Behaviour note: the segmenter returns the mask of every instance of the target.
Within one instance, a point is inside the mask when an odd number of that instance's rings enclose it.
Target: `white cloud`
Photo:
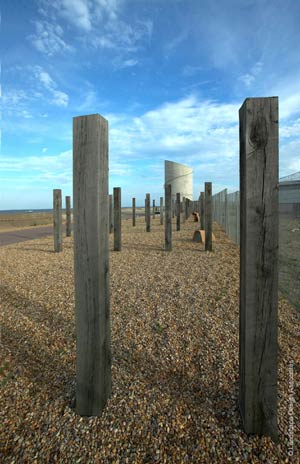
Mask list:
[[[56,83],[47,72],[44,71],[40,66],[36,66],[35,69],[35,74],[36,78],[40,81],[44,88],[48,90],[52,96],[52,98],[50,102],[51,103],[57,106],[61,106],[64,107],[68,106],[69,99],[68,95],[64,92],[57,90],[57,85]]]
[[[72,51],[73,47],[67,44],[62,38],[63,34],[63,30],[59,24],[53,24],[48,21],[36,21],[35,25],[36,29],[36,33],[28,37],[32,43],[37,50],[49,56],[53,56],[53,55],[67,51]]]
[[[251,67],[250,72],[243,75],[238,78],[241,81],[248,87],[250,87],[255,81],[261,72],[263,67],[263,63],[260,61],[258,61]]]

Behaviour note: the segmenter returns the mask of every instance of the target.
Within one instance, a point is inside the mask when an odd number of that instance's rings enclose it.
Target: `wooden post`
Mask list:
[[[274,441],[278,439],[277,416],[277,348],[278,274],[278,96],[268,98],[249,98],[245,100],[239,112],[240,124],[240,219],[241,223],[240,250],[240,343],[239,376],[240,380],[239,397],[240,409],[245,432],[271,436]]]
[[[163,197],[160,197],[160,224],[163,225]]]
[[[176,217],[175,216],[175,201],[176,200],[172,199],[172,218]]]
[[[176,193],[176,206],[177,204],[176,211],[176,230],[179,231],[180,229],[180,197],[180,193]]]
[[[205,251],[212,251],[212,203],[211,199],[212,195],[212,183],[210,182],[205,182]]]
[[[165,184],[165,250],[167,251],[171,251],[172,249],[172,214],[171,207],[172,209],[171,194],[171,184],[167,184],[166,186]]]
[[[186,212],[186,199],[184,196],[182,199],[182,223],[185,223],[186,217],[185,210]]]
[[[61,252],[62,250],[62,193],[61,189],[54,189],[53,192],[53,220],[54,242],[54,251],[57,252]]]
[[[109,300],[109,221],[108,198],[108,122],[98,114],[90,115],[73,118],[73,177],[74,253],[75,301],[77,351],[76,364],[76,410],[78,414],[86,416],[100,415],[111,393],[110,305]]]
[[[148,192],[146,195],[145,209],[146,211],[146,232],[150,232],[150,224],[151,220],[150,215],[150,195]]]
[[[111,193],[109,196],[109,233],[112,233],[113,231],[113,197]]]
[[[204,192],[201,192],[200,195],[200,229],[203,230],[204,230],[205,226],[204,225],[204,207],[205,201],[204,196]]]
[[[189,210],[189,199],[187,198],[185,198],[185,220],[187,220],[189,216],[188,212]]]
[[[136,199],[134,198],[132,198],[132,225],[135,226],[136,226]]]
[[[121,188],[119,187],[114,187],[113,192],[114,214],[114,251],[121,251]]]
[[[238,190],[235,195],[236,209],[236,242],[239,246],[240,242],[240,193]]]
[[[67,237],[71,236],[71,198],[70,196],[66,196],[65,198],[66,206],[66,235]]]
[[[152,210],[153,214],[153,219],[155,219],[155,199],[153,199],[153,212]]]

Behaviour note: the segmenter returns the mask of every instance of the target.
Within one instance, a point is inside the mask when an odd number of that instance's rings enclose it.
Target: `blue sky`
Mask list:
[[[52,189],[61,188],[64,195],[72,195],[72,116],[99,113],[109,120],[110,166],[110,192],[114,186],[122,187],[122,204],[127,207],[135,195],[138,205],[143,205],[146,191],[158,201],[163,192],[165,159],[187,164],[194,169],[194,194],[197,199],[205,181],[213,182],[213,194],[226,187],[231,191],[239,189],[239,166],[238,111],[246,97],[279,96],[280,146],[280,177],[300,170],[300,27],[300,0],[71,0],[2,0],[1,16],[1,106],[0,209],[52,208]]]

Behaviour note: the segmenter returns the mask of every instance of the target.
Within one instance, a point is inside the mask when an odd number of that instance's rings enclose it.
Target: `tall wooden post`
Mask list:
[[[278,289],[278,96],[268,98],[249,98],[245,100],[239,112],[240,124],[240,219],[241,223],[240,250],[240,343],[239,375],[240,379],[239,397],[240,409],[245,432],[271,436],[276,441],[278,436],[277,419],[277,331]]]
[[[132,198],[132,225],[135,226],[136,226],[136,198]]]
[[[176,200],[172,199],[172,218],[176,217],[175,216],[175,201]]]
[[[185,210],[186,212],[186,199],[184,196],[182,199],[182,223],[185,223],[186,217]]]
[[[54,251],[57,252],[61,252],[62,250],[62,193],[61,189],[54,189],[53,192],[53,221],[54,243]]]
[[[205,251],[212,251],[212,183],[210,182],[205,182]]]
[[[152,210],[153,215],[153,219],[155,219],[155,199],[153,199],[153,212]]]
[[[66,196],[65,198],[66,206],[66,235],[67,237],[71,236],[71,198],[70,196]]]
[[[163,225],[163,197],[160,197],[160,224]]]
[[[78,414],[86,416],[100,415],[111,393],[111,353],[109,283],[109,222],[108,199],[108,122],[98,114],[90,115],[73,118],[73,181],[74,245],[75,303],[77,348],[76,367],[76,410]]]
[[[189,216],[189,199],[187,198],[185,198],[185,220],[187,220]]]
[[[114,187],[113,192],[114,214],[114,251],[121,251],[121,188],[119,187]]]
[[[204,225],[204,207],[205,201],[204,196],[204,192],[201,192],[200,195],[200,229],[203,230],[204,230],[205,226]]]
[[[171,251],[172,249],[172,214],[171,207],[172,209],[171,194],[171,184],[167,184],[166,186],[165,184],[165,250],[167,251]]]
[[[109,196],[109,233],[112,233],[113,231],[113,197],[111,193]]]
[[[180,207],[180,193],[176,193],[176,230],[179,231],[180,229],[180,214],[181,216]]]
[[[146,232],[150,232],[150,220],[151,222],[150,213],[150,195],[148,192],[146,195],[145,209],[146,213]]]

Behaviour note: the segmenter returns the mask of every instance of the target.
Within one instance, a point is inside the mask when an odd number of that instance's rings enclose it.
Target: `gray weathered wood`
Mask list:
[[[153,212],[152,210],[153,215],[153,219],[155,219],[155,199],[153,199]]]
[[[277,322],[278,300],[278,139],[278,97],[250,98],[245,100],[239,112],[240,124],[240,217],[241,222],[240,251],[240,343],[239,376],[240,380],[239,397],[240,409],[245,432],[271,436],[276,441],[278,436],[277,419]]]
[[[175,216],[175,201],[176,200],[172,199],[172,218],[176,217]]]
[[[54,189],[53,192],[53,222],[54,244],[54,251],[57,252],[61,252],[62,250],[62,193],[61,189]]]
[[[76,410],[79,415],[96,416],[100,415],[111,393],[111,363],[109,281],[109,221],[108,198],[108,122],[98,114],[73,118],[73,189],[74,241],[75,304],[77,349],[76,366]]]
[[[114,187],[113,192],[114,214],[114,251],[121,251],[122,244],[121,243],[121,188],[119,187]]]
[[[160,197],[160,224],[163,225],[163,197]]]
[[[150,225],[151,221],[150,212],[150,195],[148,192],[146,195],[145,207],[146,217],[146,232],[150,232],[151,227]]]
[[[212,183],[210,182],[205,182],[205,250],[208,251],[212,251]]]
[[[132,225],[135,226],[136,226],[136,198],[132,198]]]
[[[204,196],[204,192],[201,192],[200,195],[200,229],[203,230],[204,230],[205,226],[204,225],[205,220],[204,222],[205,215],[204,212],[205,199]]]
[[[187,198],[185,198],[185,220],[187,220],[189,216],[189,199]]]
[[[65,198],[66,206],[66,235],[67,237],[71,236],[71,198],[70,196],[66,196]]]
[[[176,230],[179,231],[180,229],[180,224],[181,208],[180,197],[180,193],[177,192],[176,195]]]
[[[113,201],[113,197],[111,193],[109,196],[109,233],[112,233],[113,231]]]
[[[182,223],[185,223],[186,219],[186,199],[184,196],[182,199]]]
[[[172,200],[171,191],[171,184],[167,184],[166,186],[165,184],[165,250],[167,251],[171,251],[172,249],[172,203],[171,198]]]

